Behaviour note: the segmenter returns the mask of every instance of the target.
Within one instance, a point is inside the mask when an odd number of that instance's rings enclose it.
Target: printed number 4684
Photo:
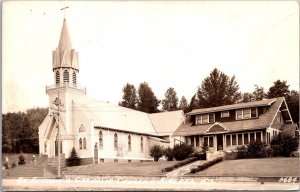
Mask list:
[[[279,182],[284,183],[295,183],[297,181],[297,177],[281,177],[279,181]]]

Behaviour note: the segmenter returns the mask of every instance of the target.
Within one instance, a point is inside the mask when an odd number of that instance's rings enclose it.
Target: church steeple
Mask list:
[[[67,26],[66,19],[64,19],[59,41],[58,46],[53,52],[52,63],[53,61],[53,71],[55,75],[55,83],[56,85],[65,84],[76,85],[77,83],[77,77],[79,70],[79,65],[78,54],[72,46],[70,37]]]

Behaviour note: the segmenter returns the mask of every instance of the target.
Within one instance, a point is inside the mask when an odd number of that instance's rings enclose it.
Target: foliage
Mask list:
[[[200,87],[198,87],[197,96],[199,100],[199,107],[203,108],[220,106],[225,105],[236,103],[240,96],[239,90],[239,86],[236,80],[235,81],[235,76],[230,77],[225,74],[217,69],[214,69],[210,74],[210,75],[203,80],[202,83]]]
[[[247,151],[249,157],[252,158],[260,158],[267,157],[266,151],[265,149],[267,146],[267,144],[261,141],[255,140],[257,141],[252,141],[248,144]]]
[[[292,152],[297,150],[299,145],[299,140],[295,137],[289,134],[279,133],[279,134],[273,137],[270,144],[271,144],[271,147],[274,151],[274,156],[286,156],[286,157],[290,156]]]
[[[267,94],[265,92],[263,87],[261,86],[255,85],[255,89],[252,94],[253,98],[253,100],[257,101],[265,99],[267,96]]]
[[[199,108],[199,101],[196,96],[196,94],[194,95],[193,96],[190,101],[189,108],[188,112],[189,111],[191,111],[195,109]]]
[[[151,147],[150,152],[150,156],[154,158],[154,161],[158,161],[158,159],[164,155],[164,149],[159,145],[153,145],[155,146]]]
[[[209,143],[205,140],[202,145],[201,147],[202,151],[206,153],[206,151],[210,150],[209,149],[208,144]]]
[[[19,157],[19,159],[18,164],[21,165],[26,164],[25,157],[21,154]]]
[[[67,159],[67,166],[76,166],[80,165],[80,158],[78,156],[76,151],[74,147],[73,146],[70,157],[68,158]]]
[[[38,132],[38,128],[46,116],[48,112],[48,108],[33,108],[35,109],[30,109],[26,111],[26,113],[22,112],[2,114],[2,136],[3,134],[2,141],[2,152],[8,153],[11,152],[18,153],[22,152],[29,153],[39,153]]]
[[[14,163],[12,163],[12,168],[16,167],[16,164]]]
[[[174,88],[170,87],[170,89],[169,87],[165,93],[165,99],[162,100],[162,109],[168,111],[173,111],[178,110],[178,99],[176,91],[175,92]]]
[[[195,157],[192,157],[188,158],[175,164],[171,166],[165,167],[167,168],[162,169],[162,172],[166,172],[171,171],[174,169],[187,164],[193,162],[197,160],[197,158]]]
[[[285,84],[288,82],[286,81],[282,81],[278,80],[274,82],[273,81],[274,85],[270,87],[267,95],[268,98],[287,97],[288,96],[290,92],[289,89],[289,85]]]
[[[193,148],[191,146],[184,143],[180,143],[182,144],[176,144],[174,147],[173,151],[173,155],[175,159],[181,161],[179,160],[183,160],[190,156],[193,152]]]
[[[245,93],[241,94],[241,102],[245,103],[243,102],[249,102],[254,100],[253,94],[251,93]]]
[[[154,113],[159,112],[158,108],[157,107],[159,106],[160,102],[156,97],[153,92],[151,88],[149,87],[148,83],[144,82],[139,85],[138,94],[138,110],[143,112],[150,113]]]
[[[6,160],[3,164],[3,166],[6,168],[4,169],[9,169],[9,166],[7,161]]]
[[[168,161],[172,161],[174,156],[173,155],[173,149],[169,147],[168,147],[164,149],[164,154],[166,157]]]
[[[127,83],[123,88],[122,90],[123,92],[122,100],[123,99],[119,104],[121,106],[133,109],[136,109],[137,107],[137,92],[134,86],[134,85]]]
[[[182,95],[179,105],[179,109],[183,110],[185,114],[186,113],[189,111],[189,105],[186,98],[183,96]]]
[[[218,158],[208,161],[202,164],[198,165],[198,167],[196,168],[191,169],[190,173],[191,171],[191,173],[195,173],[203,170],[206,169],[211,166],[222,161],[223,159],[222,157],[218,157]]]

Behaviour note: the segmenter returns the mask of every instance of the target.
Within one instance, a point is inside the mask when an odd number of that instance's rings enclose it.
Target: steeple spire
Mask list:
[[[72,48],[72,46],[68,30],[66,20],[64,17],[63,24],[60,37],[58,48],[61,50],[59,51],[67,50],[71,50]]]

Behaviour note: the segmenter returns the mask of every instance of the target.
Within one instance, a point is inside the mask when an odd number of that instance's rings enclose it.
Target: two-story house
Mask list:
[[[297,125],[293,123],[286,101],[283,97],[267,99],[256,101],[209,108],[196,109],[186,114],[186,119],[172,136],[177,136],[184,137],[185,142],[195,147],[198,152],[205,141],[208,145],[210,151],[228,151],[234,149],[238,146],[245,145],[254,140],[260,140],[269,143],[274,135],[276,135],[281,131],[285,129],[291,129],[295,131],[299,131]]]

